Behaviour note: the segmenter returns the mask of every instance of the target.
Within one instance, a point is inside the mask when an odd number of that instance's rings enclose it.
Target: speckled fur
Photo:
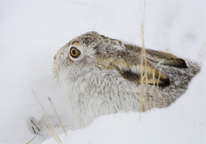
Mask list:
[[[107,114],[116,113],[122,111],[126,112],[131,111],[143,111],[143,108],[140,95],[140,85],[138,82],[126,79],[114,68],[111,65],[111,58],[116,60],[119,59],[126,63],[128,67],[133,66],[138,66],[141,53],[141,47],[126,44],[119,40],[109,38],[94,32],[89,32],[72,40],[58,51],[55,57],[54,66],[54,72],[56,76],[64,86],[68,93],[65,95],[68,102],[69,117],[72,118],[76,128],[84,127],[90,124],[96,117]],[[163,53],[162,57],[160,56],[161,52],[147,49],[146,51],[149,56],[148,59],[154,59],[150,61],[152,66],[157,69],[170,80],[170,85],[165,87],[157,86],[156,89],[156,107],[159,108],[167,107],[185,92],[191,79],[199,72],[200,68],[196,63],[186,60],[187,66],[189,68],[180,68],[169,65],[157,65],[157,62],[165,58],[164,54],[166,54],[169,61],[178,58],[171,54]],[[80,47],[82,57],[77,60],[70,60],[69,49],[74,42],[78,43],[83,47]],[[149,89],[149,105],[150,109],[154,107],[154,90],[153,85],[148,85]],[[148,110],[146,96],[146,86],[144,83],[144,86],[145,110]],[[152,51],[159,53],[152,56]],[[103,67],[100,62],[104,61]]]

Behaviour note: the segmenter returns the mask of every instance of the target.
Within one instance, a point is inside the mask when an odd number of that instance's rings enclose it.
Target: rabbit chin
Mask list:
[[[60,64],[56,64],[55,62],[53,66],[54,68],[54,74],[58,80],[62,83],[67,84],[65,85],[70,85],[79,81],[79,79],[86,77],[84,76],[90,73],[95,73],[93,72],[99,70],[100,69],[96,67],[92,64],[89,64],[85,63],[82,65],[81,65],[77,63],[68,63],[68,65],[63,66]]]

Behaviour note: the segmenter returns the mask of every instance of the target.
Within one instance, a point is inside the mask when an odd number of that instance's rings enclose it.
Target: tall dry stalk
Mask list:
[[[25,144],[29,144],[33,141],[35,137],[33,137],[30,141]]]
[[[145,17],[146,5],[146,0],[144,0],[143,13],[143,17],[141,27],[142,42],[141,59],[141,84],[140,82],[141,88],[141,92],[140,97],[141,95],[141,100],[142,104],[143,112],[145,111],[145,106],[144,89],[144,82],[146,85],[146,93],[147,97],[146,97],[148,108],[147,106],[148,110],[150,109],[149,104],[149,93],[148,80],[149,82],[148,77],[148,68],[146,56],[146,52],[144,36]],[[154,100],[154,107],[156,107],[156,94],[157,96],[156,87],[159,85],[160,75],[159,73],[158,79],[156,84],[155,71],[154,69],[153,73],[153,77],[152,82],[153,80]],[[166,107],[165,99],[164,95],[163,98],[164,106]],[[160,65],[164,60],[161,60],[163,61],[161,61],[156,65]]]
[[[145,46],[144,37],[144,33],[145,17],[146,1],[147,0],[144,0],[143,14],[143,18],[141,26],[142,42],[141,60],[141,95],[140,93],[141,98],[143,113],[145,110],[145,106],[144,91],[144,79],[146,82],[146,88],[147,94],[148,108],[149,110],[149,99],[148,84],[147,66],[146,55]],[[144,74],[143,72],[144,70]]]
[[[66,136],[67,134],[63,125],[57,112],[50,98],[48,97],[49,100],[56,115],[61,125],[63,130],[65,133]]]
[[[36,98],[42,109],[49,123],[52,128],[54,136],[55,135],[56,135],[58,142],[62,143],[55,128],[49,117],[44,108],[37,96],[33,89],[32,90],[32,86],[31,89]],[[47,127],[43,127],[45,128]],[[46,129],[46,130],[47,130],[48,129]],[[49,133],[50,135],[50,132]],[[56,139],[55,138],[55,140],[56,140]]]

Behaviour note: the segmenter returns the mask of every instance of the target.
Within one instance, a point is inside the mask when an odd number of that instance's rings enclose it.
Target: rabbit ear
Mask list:
[[[147,83],[151,84],[158,84],[164,86],[169,85],[170,83],[169,78],[162,74],[161,73],[158,69],[156,69],[152,63],[147,60],[147,64],[145,67],[145,61],[141,67],[141,57],[139,54],[135,53],[118,51],[119,52],[111,53],[110,52],[110,57],[106,59],[100,58],[96,59],[98,66],[104,69],[109,70],[115,70],[124,78],[130,81],[141,82],[141,78],[143,78],[143,83],[146,83],[145,73],[146,75],[147,73]],[[141,77],[141,71],[143,74],[144,77]]]
[[[150,49],[148,49],[146,50],[147,58],[151,60],[151,61],[163,63],[161,64],[165,65],[169,65],[182,68],[187,68],[187,66],[185,60],[184,60],[180,58],[178,58],[172,54],[164,52],[152,50]]]
[[[131,65],[127,64],[123,65],[119,65],[119,60],[113,63],[113,64],[118,72],[122,75],[121,76],[128,80],[138,82],[140,83],[141,81],[141,79],[143,79],[143,83],[153,84],[157,84],[162,86],[166,86],[170,84],[169,78],[164,75],[157,69],[148,61],[146,67],[144,62],[142,66],[140,63],[137,65]],[[147,76],[147,82],[146,79],[146,74]],[[142,76],[141,74],[142,71]]]
[[[145,49],[146,51],[146,57],[150,60],[154,62],[160,63],[159,62],[164,65],[168,65],[182,68],[187,68],[187,66],[185,60],[184,60],[180,58],[178,58],[172,54],[164,52],[163,52],[149,49]],[[132,51],[136,53],[141,53],[141,48],[137,46],[128,44],[125,44],[126,49]]]

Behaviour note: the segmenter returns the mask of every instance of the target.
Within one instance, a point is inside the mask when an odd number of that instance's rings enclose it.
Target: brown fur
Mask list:
[[[79,46],[87,47],[92,45],[95,52],[94,62],[95,62],[97,66],[105,70],[115,70],[120,73],[121,76],[128,80],[133,81],[140,82],[141,77],[140,73],[141,63],[141,54],[142,48],[138,46],[133,45],[124,43],[122,41],[115,39],[110,38],[92,31],[82,35],[70,41],[70,43]],[[187,67],[185,61],[169,53],[158,51],[153,50],[149,49],[145,49],[146,51],[146,60],[142,61],[144,66],[146,62],[147,64],[147,68],[143,68],[143,73],[145,74],[147,73],[148,80],[151,85],[155,80],[155,84],[159,83],[157,82],[159,77],[159,82],[162,85],[169,85],[170,82],[168,77],[162,74],[153,64],[153,62],[176,67],[185,68]],[[155,72],[155,78],[153,78],[153,72]],[[148,69],[147,70],[147,72],[144,70]]]

